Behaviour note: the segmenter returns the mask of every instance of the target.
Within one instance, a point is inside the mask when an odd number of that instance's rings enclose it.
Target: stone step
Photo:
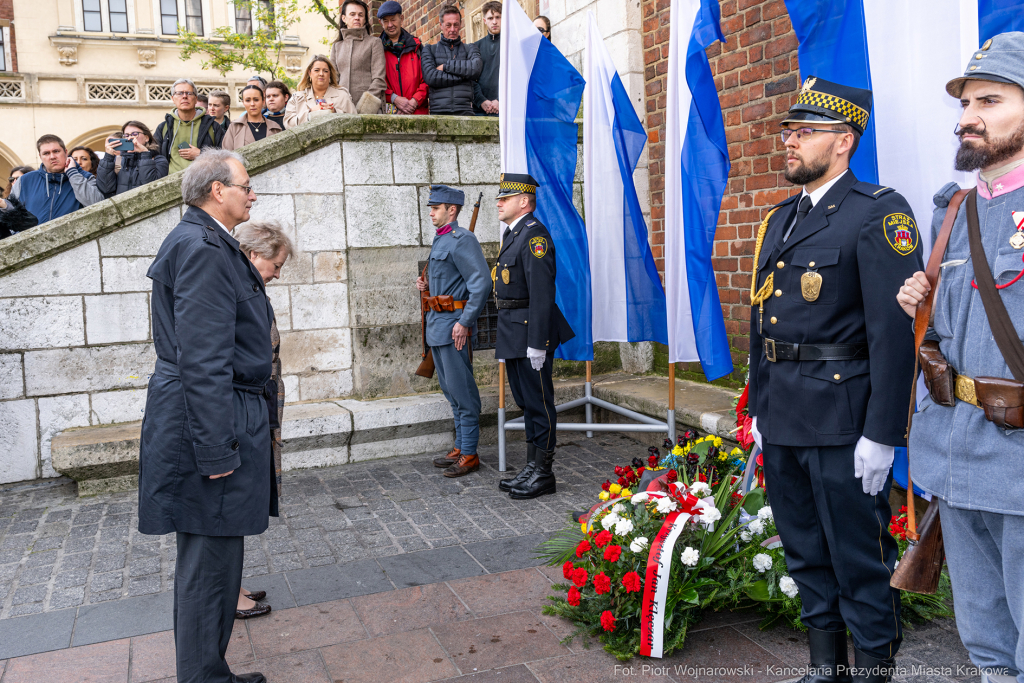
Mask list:
[[[373,400],[341,399],[287,404],[284,409],[282,467],[285,471],[313,467],[323,467],[399,455],[447,451],[451,446],[455,428],[450,407],[443,395],[434,393]],[[137,488],[139,440],[142,421],[122,424],[69,429],[52,438],[52,460],[55,470],[77,481],[80,496]],[[676,381],[676,420],[679,428],[692,427],[727,438],[735,425],[732,410],[733,391],[687,381]],[[604,400],[656,418],[665,419],[667,408],[667,378],[655,376],[638,376],[621,373],[594,377],[593,395]],[[481,444],[497,443],[498,387],[481,387]],[[554,397],[559,404],[584,396],[583,379],[556,380]],[[600,409],[594,409],[594,422],[630,422],[630,420]],[[560,422],[584,422],[584,408],[559,413]],[[506,416],[509,420],[521,414],[510,391],[506,390]],[[663,436],[654,434],[629,434],[647,445],[661,445]],[[523,432],[508,432],[508,440],[523,440]]]

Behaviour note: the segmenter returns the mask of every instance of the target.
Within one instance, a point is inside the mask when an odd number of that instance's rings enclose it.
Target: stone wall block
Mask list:
[[[283,194],[267,194],[258,197],[257,201],[251,206],[250,215],[250,221],[274,221],[280,224],[289,237],[294,241],[296,236],[295,204],[291,195]]]
[[[344,202],[344,195],[319,194],[321,195],[295,195],[295,201],[297,248],[303,251],[313,252],[322,251],[339,251],[347,248]]]
[[[549,0],[548,5],[548,16],[552,24],[552,38],[558,41],[560,37],[555,34],[559,24],[566,18],[566,0]],[[561,44],[560,41],[555,44]]]
[[[444,432],[376,442],[353,444],[349,447],[349,462],[355,462],[404,455],[426,453],[444,453],[452,447],[454,439],[454,430]]]
[[[392,142],[394,175],[395,184],[440,184],[457,185],[459,181],[458,160],[455,145],[448,143],[439,143],[424,141],[413,142]]]
[[[291,308],[292,328],[296,330],[330,328],[347,328],[349,324],[348,287],[346,283],[324,283],[309,285],[295,285],[291,287]]]
[[[146,275],[153,260],[153,257],[126,257],[102,258],[102,278],[103,292],[108,293],[139,292],[152,292],[152,282]]]
[[[33,351],[25,353],[26,388],[28,396],[38,396],[139,387],[145,387],[155,366],[156,355],[152,344],[138,343],[96,347]]]
[[[24,385],[22,359],[20,354],[0,354],[0,400],[24,397]]]
[[[312,267],[312,254],[304,251],[298,251],[291,255],[282,269],[279,279],[274,281],[275,285],[307,284],[313,282]]]
[[[90,417],[89,400],[88,394],[71,395],[42,398],[38,399],[41,463],[41,477],[53,477],[58,476],[51,463],[51,452],[50,445],[53,436],[67,428],[88,426]]]
[[[11,350],[62,347],[85,344],[81,297],[34,297],[28,298],[0,299],[0,349]]]
[[[258,194],[331,193],[342,193],[344,189],[341,161],[341,144],[333,143],[297,158],[290,162],[257,174],[252,177],[252,185]]]
[[[359,327],[418,323],[420,319],[419,293],[413,285],[404,287],[394,287],[355,291],[351,292],[352,316],[353,327]]]
[[[142,419],[146,402],[147,392],[145,388],[93,393],[91,397],[91,424],[101,425],[134,422]]]
[[[416,188],[412,186],[348,186],[346,195],[346,224],[352,227],[348,236],[349,246],[357,248],[419,244],[419,211]]]
[[[387,185],[395,182],[392,170],[391,143],[387,141],[345,141],[342,145],[342,154],[344,169],[344,177],[346,185]]]
[[[458,155],[460,176],[461,182],[465,184],[492,183],[497,184],[500,178],[500,149],[498,145],[482,143],[468,143],[458,145]]]
[[[417,247],[413,248],[390,248],[350,250],[348,267],[351,291],[350,297],[352,325],[357,327],[381,325],[418,323],[420,317],[419,294],[414,285],[415,280],[421,271],[420,261],[426,259],[429,253],[428,249]]]
[[[303,401],[329,399],[352,395],[353,389],[353,370],[345,370],[333,372],[321,372],[308,376],[304,376],[299,378],[301,396]]]
[[[349,463],[349,450],[347,446],[288,452],[282,452],[282,471],[288,471],[318,467],[328,467]]]
[[[281,354],[283,374],[301,374],[348,369],[352,367],[351,332],[347,329],[295,331],[281,332]]]
[[[286,331],[291,329],[291,312],[289,287],[285,286],[269,286],[267,289],[268,297],[271,303],[273,309],[279,332]]]
[[[408,394],[439,389],[436,379],[425,379],[414,374],[421,360],[422,346],[421,328],[418,318],[414,324],[394,325],[379,327],[358,328],[353,330],[353,361],[355,392],[363,399]]]
[[[85,297],[86,332],[88,343],[99,344],[138,341],[150,339],[150,331],[148,293],[133,293],[131,294],[110,294]]]
[[[0,483],[8,483],[35,479],[38,475],[38,461],[36,407],[34,400],[0,401],[0,451],[3,455],[0,459]]]
[[[165,238],[180,221],[182,214],[182,206],[175,206],[99,239],[99,246],[102,256],[155,256]]]
[[[315,282],[341,282],[347,279],[345,251],[326,251],[324,252],[319,252],[313,255],[313,273]]]
[[[0,278],[0,289],[4,296],[45,296],[96,293],[100,292],[100,268],[98,243],[94,240],[74,248]]]
[[[283,375],[282,379],[285,385],[285,403],[294,403],[301,400],[301,396],[299,390],[299,377],[296,375]]]

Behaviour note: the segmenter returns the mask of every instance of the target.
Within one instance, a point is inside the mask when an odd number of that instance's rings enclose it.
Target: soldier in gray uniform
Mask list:
[[[457,217],[464,203],[464,192],[444,185],[433,185],[428,202],[432,223],[436,229],[428,264],[428,283],[422,276],[417,279],[417,288],[423,291],[429,288],[431,296],[424,300],[429,309],[426,314],[426,342],[431,350],[441,389],[451,405],[454,417],[456,436],[454,447],[449,453],[434,460],[435,466],[445,468],[445,477],[459,477],[480,469],[477,451],[481,402],[473,373],[470,338],[478,317],[483,311],[491,289],[488,267],[480,245],[474,234],[458,225]]]
[[[935,380],[913,420],[908,443],[914,484],[934,496],[931,503],[938,506],[947,565],[952,584],[958,632],[974,664],[982,669],[985,683],[1024,683],[1024,440],[1024,384],[1003,358],[980,294],[968,236],[969,197],[959,205],[944,256],[932,310],[934,317],[927,339],[937,340],[943,361],[929,361],[950,369],[955,390],[944,396]],[[1008,32],[993,37],[972,54],[964,74],[946,84],[947,93],[960,100],[963,111],[957,132],[962,142],[954,162],[958,171],[978,171],[976,206],[982,251],[1018,339],[1024,332],[1024,281],[1018,281],[1024,261],[1024,32]],[[902,287],[896,300],[911,317],[930,288],[924,272],[916,272]],[[933,228],[940,225],[957,185],[949,184],[936,195]],[[990,390],[993,385],[1003,390],[1001,396]]]

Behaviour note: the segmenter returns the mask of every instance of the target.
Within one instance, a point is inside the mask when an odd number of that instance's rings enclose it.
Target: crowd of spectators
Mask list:
[[[498,84],[502,3],[491,0],[481,8],[487,35],[472,44],[462,42],[463,16],[457,5],[444,5],[439,12],[441,36],[435,44],[425,44],[405,29],[401,4],[395,0],[383,1],[376,14],[383,30],[378,37],[372,34],[368,3],[363,0],[342,0],[340,29],[328,55],[313,54],[294,93],[285,82],[252,75],[239,93],[243,112],[232,120],[230,95],[219,89],[201,95],[192,81],[181,77],[170,88],[174,109],[152,130],[141,121],[126,121],[119,134],[106,138],[103,156],[81,145],[68,151],[61,137],[46,134],[37,140],[40,168],[15,167],[0,195],[0,239],[185,169],[207,148],[237,149],[328,113],[421,115],[498,116],[500,112]],[[540,15],[533,22],[541,34],[550,40],[550,20]]]

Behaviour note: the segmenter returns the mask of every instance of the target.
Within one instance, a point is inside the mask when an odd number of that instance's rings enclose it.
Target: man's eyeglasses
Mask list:
[[[253,192],[252,187],[248,185],[244,185],[227,182],[223,185],[237,187],[243,189],[247,195]]]
[[[196,97],[196,93],[189,91],[176,91],[172,93],[174,97],[183,97],[192,98]]]
[[[816,132],[821,132],[839,134],[844,134],[848,132],[843,130],[826,129],[800,128],[798,129],[783,129],[780,134],[783,142],[786,142],[792,135],[796,134],[797,140],[803,140],[808,138]]]

